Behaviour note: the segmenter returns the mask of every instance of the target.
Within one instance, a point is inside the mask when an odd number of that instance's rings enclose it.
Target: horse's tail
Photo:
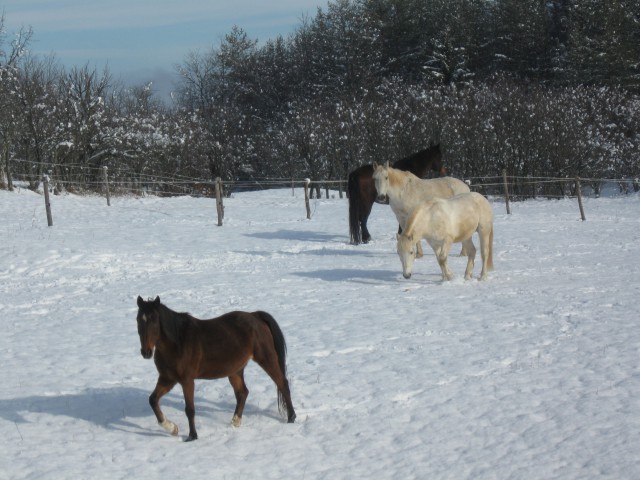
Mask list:
[[[491,225],[491,229],[489,237],[488,248],[487,267],[487,271],[492,271],[494,270],[493,263],[493,243],[494,229],[493,225]]]
[[[287,347],[283,332],[273,316],[266,312],[262,311],[257,311],[252,313],[265,322],[268,326],[272,335],[280,369],[286,383],[288,383],[286,367],[286,359]],[[278,388],[278,409],[280,413],[284,415],[287,410],[285,401],[281,391]]]
[[[356,245],[362,243],[362,240],[360,224],[360,192],[359,179],[356,171],[354,171],[349,174],[348,179],[349,214],[350,242]]]

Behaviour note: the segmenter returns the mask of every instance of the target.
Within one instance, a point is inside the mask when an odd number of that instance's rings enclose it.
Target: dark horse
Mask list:
[[[372,177],[373,173],[373,165],[368,164],[360,167],[351,172],[348,177],[349,213],[350,240],[352,244],[366,243],[372,238],[367,228],[367,221],[374,202],[378,202],[376,188]],[[430,169],[442,176],[446,174],[443,163],[439,144],[432,146],[395,162],[392,166],[397,169],[409,171],[422,179]]]
[[[286,410],[289,423],[293,423],[296,417],[290,395],[289,385],[286,376],[286,343],[281,329],[270,314],[260,311],[251,313],[238,311],[231,312],[210,320],[199,320],[186,313],[177,313],[162,304],[159,297],[152,301],[145,301],[139,296],[137,300],[138,309],[137,321],[142,356],[147,360],[153,356],[159,375],[155,389],[149,397],[149,402],[160,425],[173,435],[178,435],[178,426],[165,417],[159,406],[159,400],[178,383],[182,386],[185,402],[185,411],[189,425],[189,434],[186,441],[198,439],[195,426],[194,379],[213,379],[228,377],[235,393],[236,406],[232,422],[234,426],[239,427],[248,392],[244,379],[244,369],[250,359],[256,361],[274,381],[278,390],[279,412]]]

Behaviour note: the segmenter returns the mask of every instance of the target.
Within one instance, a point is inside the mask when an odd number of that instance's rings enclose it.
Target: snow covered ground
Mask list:
[[[25,189],[12,193],[0,190],[0,329],[0,479],[292,478],[451,479],[640,479],[640,195],[585,200],[586,222],[581,222],[576,200],[534,200],[512,204],[512,215],[506,215],[503,203],[495,201],[495,270],[486,282],[462,280],[465,259],[453,257],[449,261],[457,279],[444,285],[431,249],[415,265],[413,278],[404,280],[395,250],[395,218],[388,207],[376,205],[369,223],[374,242],[356,247],[348,244],[347,199],[312,200],[312,219],[307,221],[301,191],[281,190],[238,194],[226,201],[225,226],[216,227],[215,200],[188,198],[112,198],[110,208],[103,197],[52,196],[53,227],[47,227],[43,197]],[[198,442],[181,443],[188,428],[179,386],[162,401],[164,412],[182,428],[180,438],[168,436],[158,424],[146,401],[157,380],[154,363],[141,358],[135,320],[137,296],[159,297],[171,308],[205,318],[231,310],[268,310],[279,321],[288,342],[290,383],[298,420],[291,426],[278,416],[275,386],[254,363],[245,372],[250,392],[241,428],[230,426],[235,400],[227,380],[196,383]]]

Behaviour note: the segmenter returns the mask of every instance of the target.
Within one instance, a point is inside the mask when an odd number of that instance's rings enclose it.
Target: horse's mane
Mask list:
[[[176,312],[165,306],[164,304],[160,303],[158,307],[161,329],[171,342],[175,344],[180,348],[185,337],[185,334],[188,326],[195,321],[194,317],[187,313]]]
[[[407,220],[406,227],[403,232],[406,237],[410,237],[413,233],[414,228],[416,220],[418,217],[420,212],[423,207],[421,206],[416,207],[418,208],[414,208]]]
[[[440,143],[436,144],[432,144],[427,148],[426,148],[394,162],[392,166],[397,169],[404,170],[411,170],[411,167],[423,161],[430,154],[434,155],[434,160],[441,155],[440,150]]]
[[[409,171],[400,170],[396,168],[392,167],[385,167],[387,170],[389,181],[390,186],[399,188],[403,188],[407,181],[411,181],[412,178],[419,179],[416,175]]]

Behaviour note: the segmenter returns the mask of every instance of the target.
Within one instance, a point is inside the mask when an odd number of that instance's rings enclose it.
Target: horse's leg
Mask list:
[[[492,248],[493,238],[493,228],[488,232],[485,230],[479,231],[480,240],[480,244],[482,263],[482,268],[480,276],[480,280],[486,280],[487,278],[488,271],[493,270]]]
[[[447,262],[451,244],[449,241],[445,241],[434,249],[438,262],[442,272],[442,280],[445,281],[451,280],[453,278],[453,274],[449,268]]]
[[[361,214],[360,221],[360,225],[362,233],[362,243],[367,243],[371,240],[371,236],[368,230],[367,225],[368,217],[371,213],[372,205],[367,208],[366,206],[362,209],[364,210]]]
[[[185,412],[188,419],[189,427],[189,434],[185,441],[192,441],[197,439],[198,437],[195,426],[195,405],[194,401],[195,383],[193,379],[189,379],[181,382],[181,384],[185,401]]]
[[[462,242],[462,246],[463,250],[467,253],[468,260],[467,265],[465,272],[465,280],[468,280],[472,278],[472,273],[473,271],[476,252],[476,249],[472,241],[472,237],[470,237]],[[484,261],[483,263],[483,269],[484,267]]]
[[[236,406],[232,420],[232,425],[238,428],[241,424],[242,416],[246,401],[249,392],[244,380],[244,368],[239,372],[228,377],[234,391],[236,399]]]
[[[156,416],[158,422],[166,431],[175,436],[178,434],[178,428],[176,424],[168,420],[164,415],[159,405],[159,400],[175,386],[176,382],[160,377],[159,376],[155,389],[149,397],[149,403]]]
[[[288,423],[295,423],[296,415],[292,402],[288,380],[280,368],[278,361],[276,351],[267,353],[266,355],[257,355],[258,352],[254,352],[254,360],[258,363],[274,382],[278,389],[280,395],[279,396],[284,402],[287,412],[287,419]]]

